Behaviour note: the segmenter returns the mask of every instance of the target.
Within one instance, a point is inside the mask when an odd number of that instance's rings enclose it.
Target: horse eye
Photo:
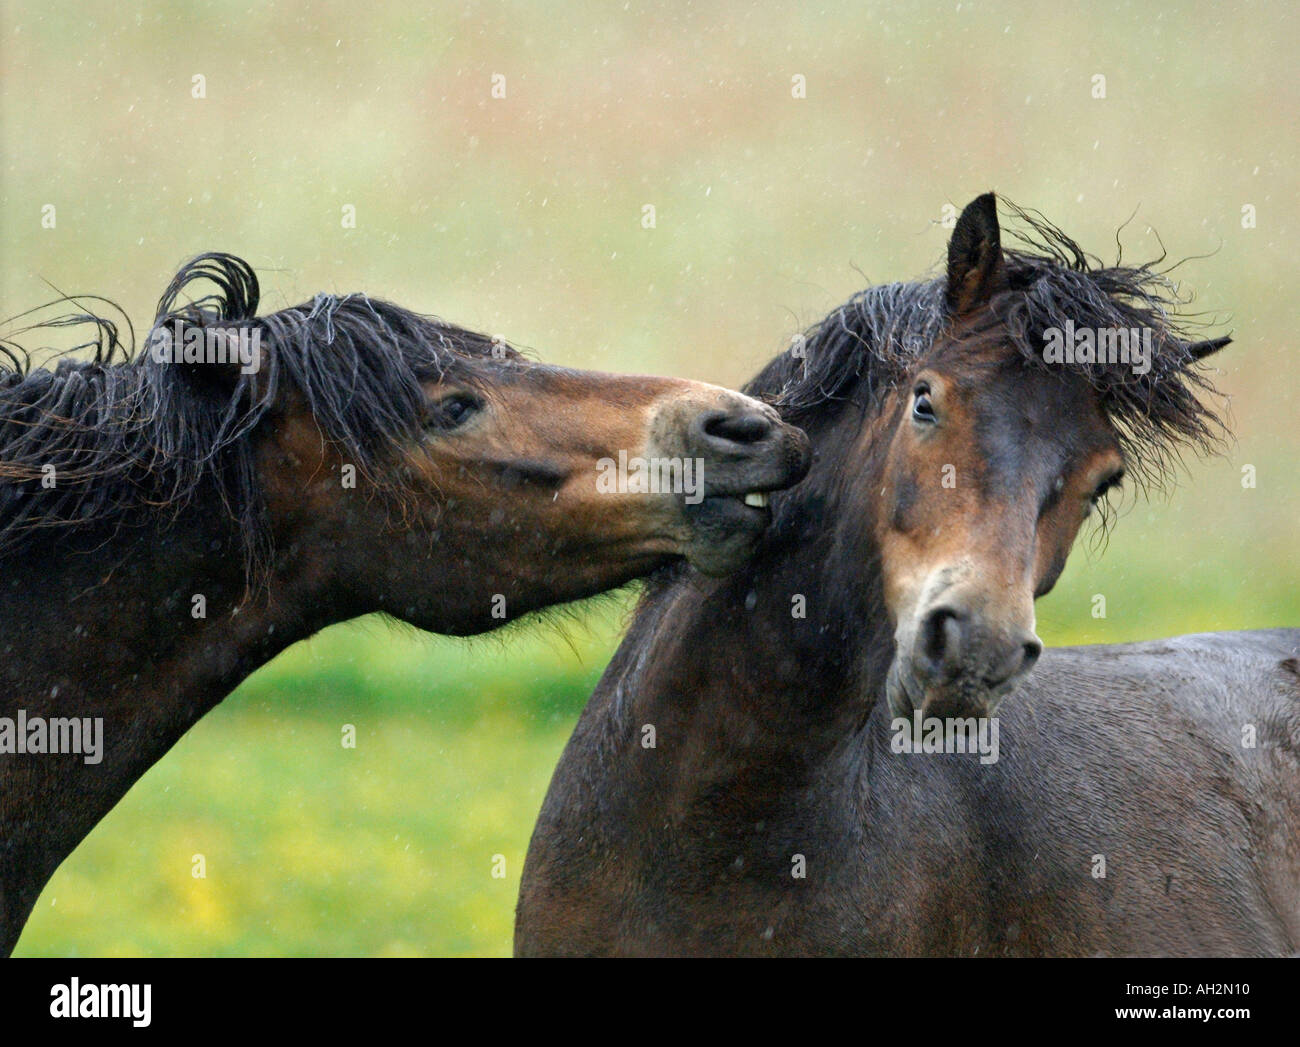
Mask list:
[[[425,422],[425,428],[443,431],[449,431],[459,427],[482,408],[482,401],[476,397],[463,393],[454,393],[445,397],[433,405]]]
[[[912,412],[914,420],[929,424],[937,421],[930,396],[930,389],[927,383],[919,383],[914,392],[914,402]]]
[[[1091,504],[1095,505],[1101,501],[1111,489],[1119,486],[1124,475],[1121,469],[1101,482],[1092,495],[1090,499]]]

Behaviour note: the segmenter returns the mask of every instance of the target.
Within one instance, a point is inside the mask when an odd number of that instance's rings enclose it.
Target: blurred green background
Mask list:
[[[736,386],[800,330],[866,283],[919,276],[943,256],[945,203],[959,207],[988,187],[1042,211],[1093,252],[1113,259],[1116,228],[1137,209],[1124,234],[1126,256],[1195,255],[1177,274],[1237,340],[1217,361],[1238,441],[1227,461],[1189,462],[1179,490],[1149,503],[1130,495],[1104,554],[1082,543],[1054,594],[1039,603],[1039,630],[1049,644],[1120,641],[1188,631],[1299,624],[1300,382],[1294,367],[1297,282],[1297,17],[1291,4],[1033,4],[713,3],[626,4],[84,3],[5,1],[1,34],[0,314],[11,316],[62,291],[103,293],[124,305],[140,329],[178,263],[202,249],[233,250],[259,267],[267,311],[328,291],[363,290],[533,348],[544,359],[583,367],[683,375]],[[627,595],[589,611],[566,639],[551,628],[464,644],[364,622],[332,629],[265,667],[192,731],[92,834],[46,888],[18,954],[507,954],[520,865],[551,768],[626,619]],[[342,724],[357,725],[357,749],[340,747]],[[1106,595],[1108,618],[1092,618],[1092,594]],[[193,854],[205,855],[207,879],[191,877]],[[43,205],[56,205],[56,228],[41,228]],[[1257,487],[1242,488],[1242,465],[1256,466]],[[505,76],[505,98],[491,97],[493,74]],[[206,98],[191,97],[194,75],[206,77]],[[806,98],[791,97],[794,76],[806,77]],[[356,228],[342,227],[343,206],[356,207]],[[655,206],[655,228],[642,228],[643,205]]]

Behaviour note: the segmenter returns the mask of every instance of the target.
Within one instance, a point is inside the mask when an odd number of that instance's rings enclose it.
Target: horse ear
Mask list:
[[[996,196],[991,191],[978,197],[965,208],[958,219],[949,243],[948,253],[946,302],[949,312],[955,316],[964,315],[984,304],[1005,279],[1005,273],[996,208]]]
[[[1231,337],[1226,337],[1189,343],[1187,347],[1193,358],[1199,360],[1206,358],[1231,343]]]

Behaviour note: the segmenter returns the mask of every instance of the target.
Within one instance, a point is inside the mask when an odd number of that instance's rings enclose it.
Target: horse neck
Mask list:
[[[80,717],[102,725],[100,763],[90,767],[80,754],[0,755],[0,953],[5,953],[42,886],[60,862],[154,762],[249,673],[296,640],[327,622],[329,603],[308,580],[309,572],[284,559],[273,565],[271,582],[256,598],[248,599],[241,537],[218,502],[206,498],[173,521],[100,533],[81,531],[44,540],[9,558],[0,587],[0,715],[15,722],[21,709],[26,720]]]
[[[832,435],[817,441],[818,461],[806,482],[778,499],[778,515],[768,539],[748,568],[724,580],[708,580],[691,573],[649,596],[611,670],[613,719],[622,738],[644,747],[648,724],[670,749],[664,782],[707,789],[741,777],[749,787],[784,789],[844,745],[863,724],[880,698],[894,642],[881,594],[879,561],[862,493],[880,489],[869,461],[845,476],[849,446]]]
[[[17,628],[17,637],[4,645],[17,653],[0,668],[9,687],[5,697],[43,708],[75,707],[100,714],[136,704],[126,692],[191,690],[190,697],[174,694],[174,699],[196,701],[209,686],[229,686],[295,639],[294,618],[311,593],[297,592],[293,573],[273,562],[266,587],[250,587],[244,565],[242,535],[217,502],[206,496],[172,520],[165,515],[149,523],[54,536],[17,555],[5,568],[4,619]]]

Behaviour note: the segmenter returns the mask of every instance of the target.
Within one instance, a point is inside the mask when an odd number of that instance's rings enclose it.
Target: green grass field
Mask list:
[[[1227,459],[1189,463],[1176,492],[1147,502],[1129,495],[1103,555],[1081,542],[1057,590],[1039,604],[1039,631],[1049,644],[1123,641],[1197,630],[1300,624],[1300,379],[1294,366],[1297,275],[1296,12],[1279,2],[1229,16],[1208,1],[1161,13],[1124,2],[1071,8],[1000,3],[882,4],[495,4],[415,5],[177,3],[121,8],[22,0],[6,3],[0,43],[0,315],[11,316],[52,297],[50,286],[116,298],[141,328],[178,263],[202,249],[233,250],[259,267],[269,310],[327,291],[364,290],[510,339],[552,362],[741,383],[795,334],[864,284],[918,276],[943,256],[943,210],[991,187],[1046,214],[1093,251],[1112,258],[1116,228],[1138,208],[1124,235],[1126,259],[1199,255],[1176,274],[1237,339],[1217,360],[1237,439]],[[566,642],[549,626],[465,645],[368,622],[334,628],[267,665],[191,732],[90,836],[49,884],[18,947],[19,955],[498,955],[508,953],[520,865],[552,766],[616,640],[631,597],[598,606]],[[506,99],[489,97],[495,73],[506,75]],[[357,748],[341,747],[343,724],[356,726]],[[1092,618],[1093,595],[1106,595],[1107,618]],[[793,75],[806,76],[807,98],[791,97]],[[656,206],[656,228],[641,227],[643,205]],[[1106,75],[1106,98],[1092,97],[1094,75]],[[41,225],[45,204],[58,208],[55,228]],[[357,207],[356,229],[339,221],[347,204]],[[1242,487],[1242,466],[1255,466],[1257,486]],[[206,76],[206,98],[192,97],[194,75]]]

